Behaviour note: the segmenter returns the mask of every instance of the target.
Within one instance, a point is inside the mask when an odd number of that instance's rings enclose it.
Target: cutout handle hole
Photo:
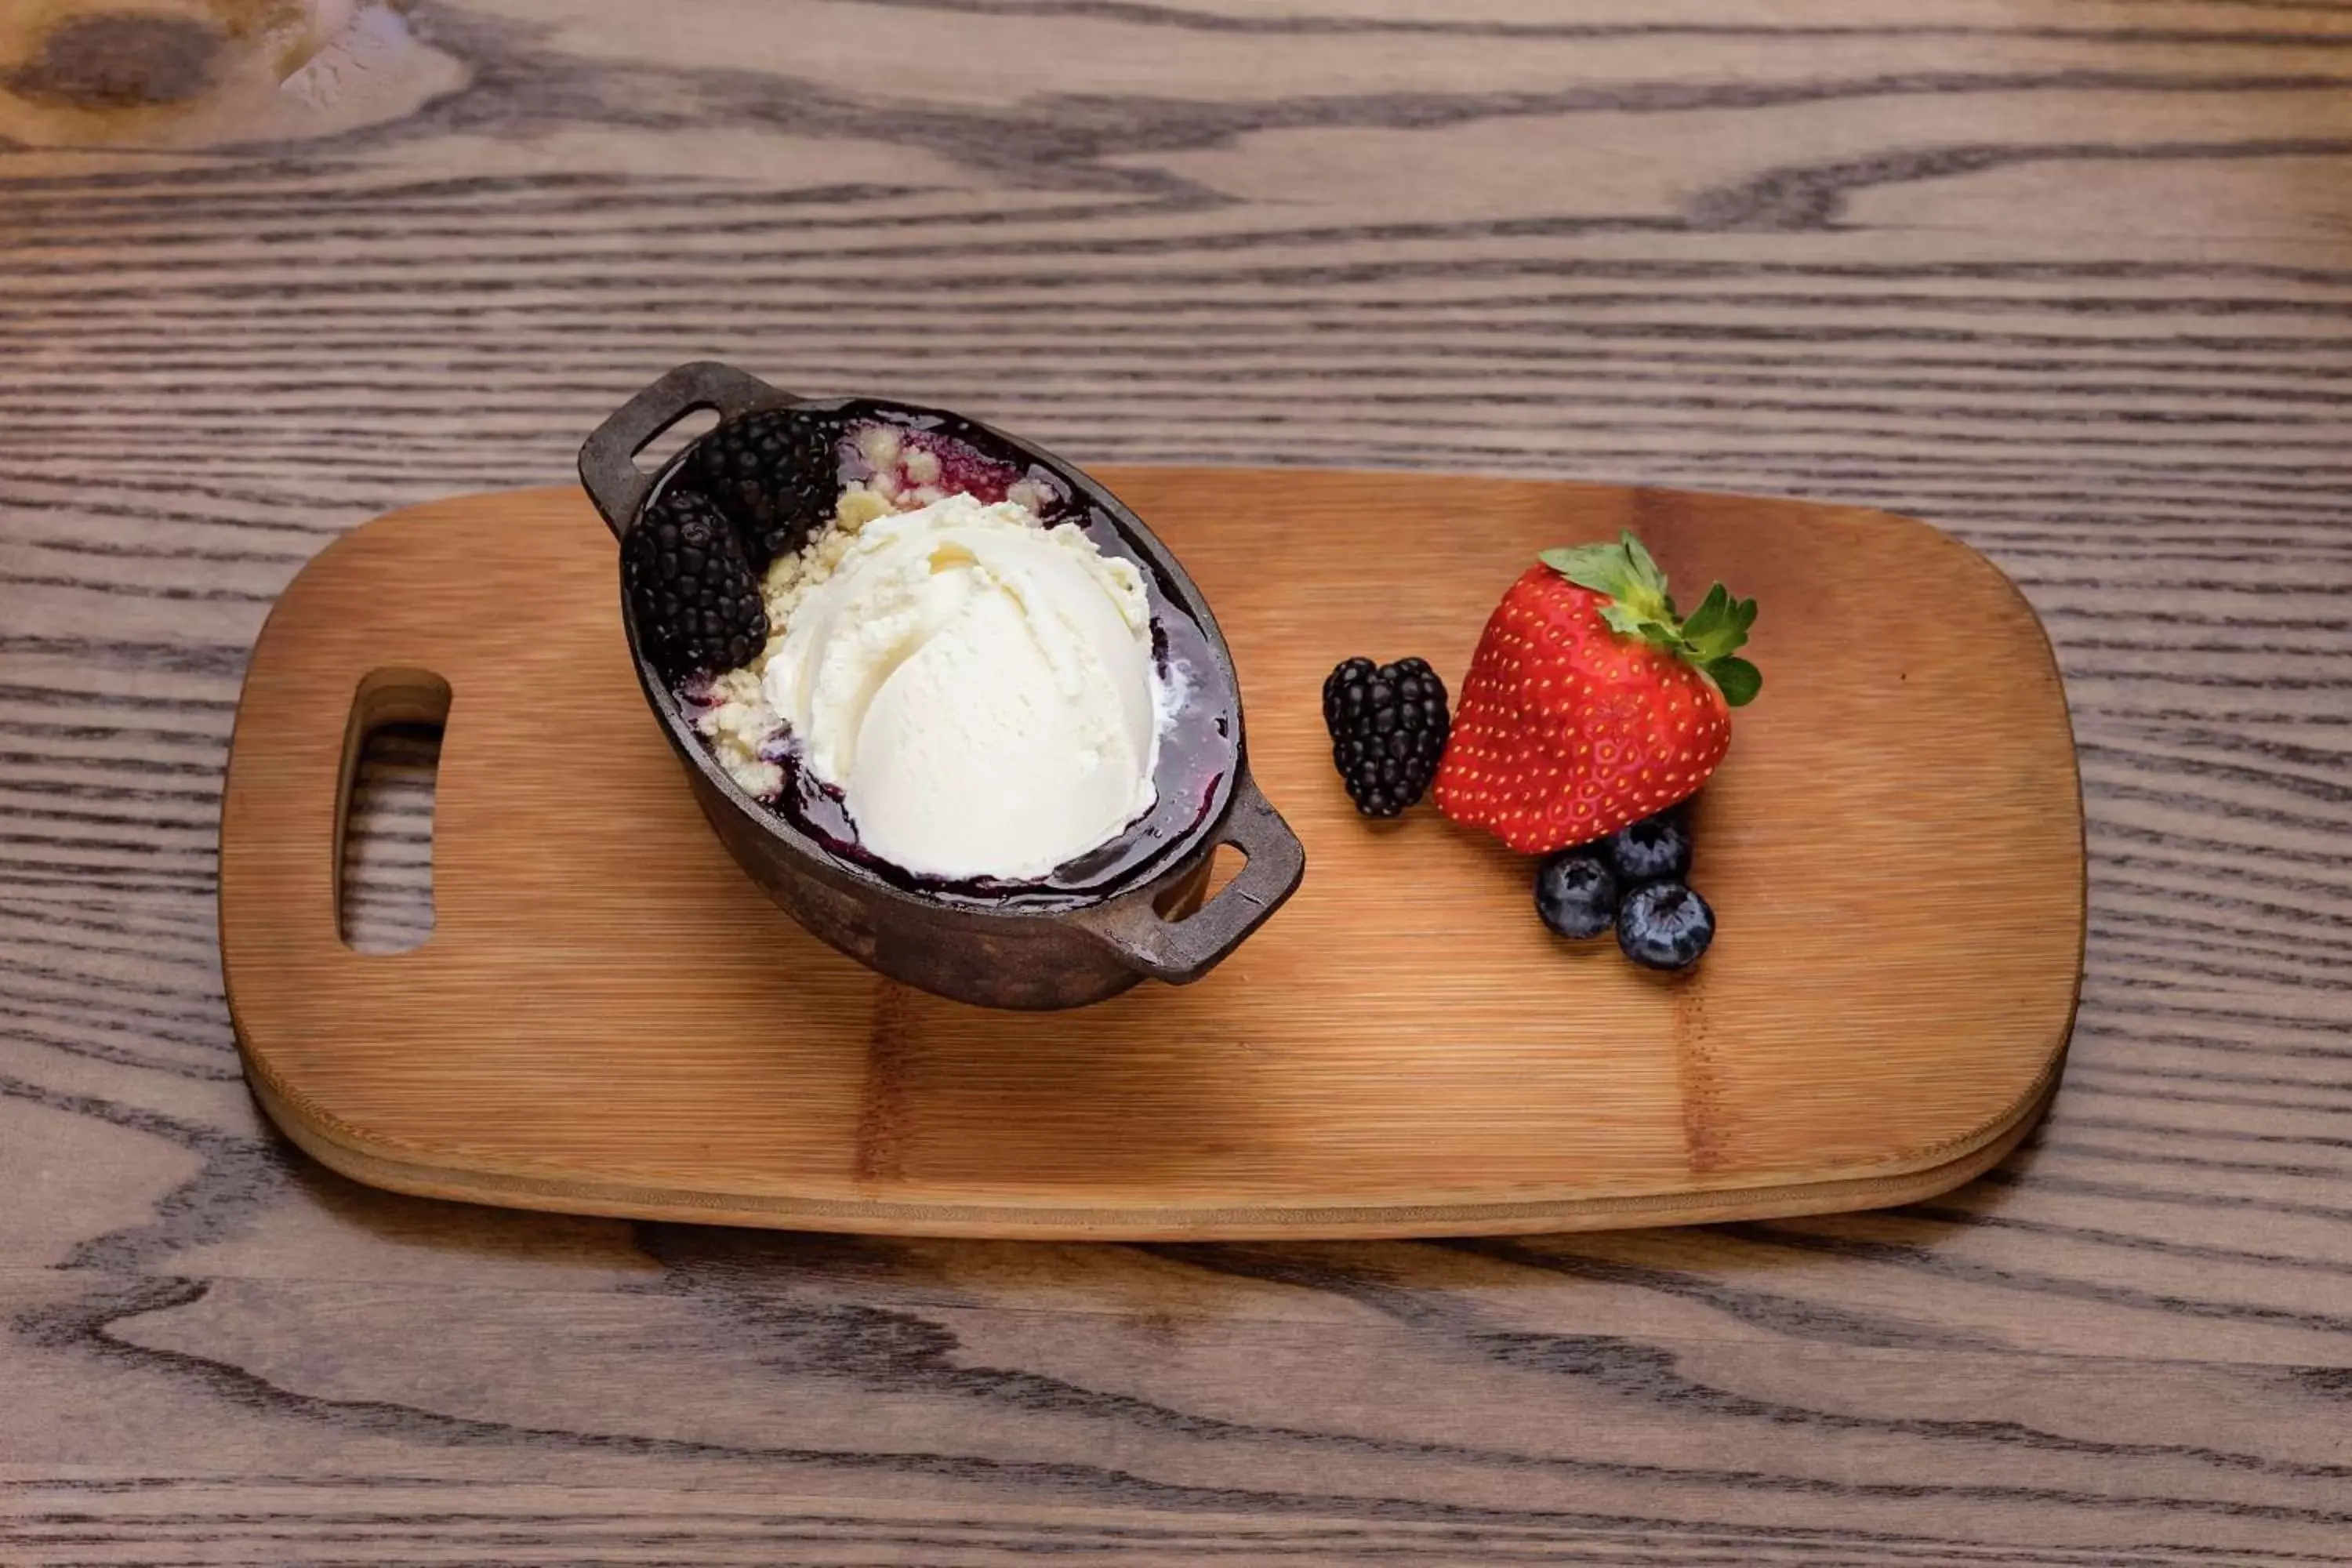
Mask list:
[[[719,421],[718,411],[706,407],[689,410],[656,435],[635,456],[634,460],[640,471],[648,475],[657,474],[679,452],[694,441],[716,427]]]
[[[1181,886],[1156,900],[1154,908],[1163,920],[1181,923],[1215,899],[1248,862],[1246,854],[1234,844],[1219,844],[1213,854],[1205,881],[1201,884],[1197,896],[1190,896],[1191,889]]]
[[[343,944],[356,952],[378,955],[412,951],[427,942],[435,927],[432,853],[437,770],[449,700],[448,687],[436,677],[418,671],[381,671],[362,682],[350,722],[337,853],[337,921]]]

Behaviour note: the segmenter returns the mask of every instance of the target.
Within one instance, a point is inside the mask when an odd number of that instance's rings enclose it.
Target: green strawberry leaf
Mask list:
[[[1728,593],[1719,582],[1712,586],[1699,607],[1684,620],[1683,635],[1695,647],[1703,647],[1711,639],[1731,627],[1732,620]]]
[[[1538,559],[1574,584],[1631,605],[1641,597],[1633,574],[1621,546],[1612,544],[1585,546],[1544,552]]]
[[[1712,585],[1697,608],[1686,619],[1678,614],[1664,572],[1641,541],[1627,530],[1615,543],[1581,545],[1541,551],[1538,560],[1573,584],[1608,597],[1599,613],[1613,633],[1665,649],[1709,674],[1733,707],[1751,702],[1760,689],[1762,676],[1752,663],[1732,656],[1745,644],[1757,615],[1757,601],[1735,599],[1720,582]]]
[[[1618,543],[1625,552],[1625,561],[1633,567],[1633,576],[1661,600],[1665,599],[1665,574],[1658,571],[1658,563],[1638,538],[1633,537],[1633,528],[1618,533]]]
[[[1727,657],[1711,661],[1704,668],[1722,691],[1728,707],[1738,708],[1752,702],[1760,690],[1762,680],[1761,672],[1748,660],[1735,657]]]
[[[1756,616],[1756,601],[1734,601],[1719,583],[1711,589],[1706,604],[1683,626],[1684,638],[1693,660],[1703,665],[1728,657],[1747,642],[1747,633]]]
[[[1643,618],[1673,620],[1673,612],[1665,594],[1665,580],[1639,542],[1627,532],[1617,543],[1587,545],[1542,552],[1538,558],[1574,584],[1614,599]]]

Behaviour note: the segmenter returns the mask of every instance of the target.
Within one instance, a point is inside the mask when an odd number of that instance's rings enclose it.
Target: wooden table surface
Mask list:
[[[183,0],[68,24],[43,0],[0,16],[0,1552],[5,1563],[2352,1563],[2352,9],[2281,0],[414,0],[278,94]],[[2023,585],[2061,650],[2089,800],[2093,899],[2088,980],[2066,1084],[2046,1132],[1984,1182],[1897,1212],[1730,1227],[1457,1244],[1098,1247],[857,1240],[530,1216],[392,1197],[323,1174],[268,1133],[243,1089],[218,984],[213,910],[217,784],[245,654],[275,593],[335,532],[395,504],[564,477],[583,431],[653,373],[712,353],[809,391],[861,388],[966,407],[1089,459],[1389,465],[1791,492],[1921,513],[1984,549]],[[363,938],[415,925],[425,817],[396,754],[370,795]]]

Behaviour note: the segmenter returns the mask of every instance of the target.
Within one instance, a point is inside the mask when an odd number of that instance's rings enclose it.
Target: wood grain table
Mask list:
[[[243,0],[127,0],[97,17],[28,0],[0,14],[0,1563],[2352,1563],[2352,9],[2286,0],[413,0],[276,89],[246,56]],[[1712,1229],[1445,1244],[1097,1247],[863,1240],[551,1218],[390,1197],[323,1174],[268,1132],[242,1086],[217,981],[213,907],[218,777],[243,661],[273,595],[336,531],[399,503],[563,478],[583,430],[655,372],[709,353],[809,390],[857,388],[963,406],[1091,460],[1383,465],[1786,492],[1917,512],[1972,541],[2020,581],[2057,641],[2081,748],[2093,849],[2089,978],[2064,1089],[2046,1131],[1983,1182],[1902,1211]],[[425,757],[394,738],[362,801],[354,939],[397,941],[425,920]]]

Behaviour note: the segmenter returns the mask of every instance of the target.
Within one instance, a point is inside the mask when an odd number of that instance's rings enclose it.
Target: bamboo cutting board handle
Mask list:
[[[362,748],[370,733],[389,724],[440,723],[448,744],[452,699],[448,683],[432,669],[434,649],[428,637],[414,641],[401,654],[367,652],[338,659],[306,643],[299,651],[288,646],[284,623],[318,613],[363,614],[363,606],[317,602],[343,553],[365,556],[391,541],[362,531],[335,542],[296,580],[274,608],[250,661],[246,690],[257,700],[239,704],[231,749],[249,764],[232,773],[224,786],[224,820],[267,819],[274,826],[267,837],[239,838],[239,853],[223,859],[220,892],[224,910],[265,909],[284,963],[314,967],[320,975],[398,955],[362,955],[341,939],[339,903],[351,787]]]

